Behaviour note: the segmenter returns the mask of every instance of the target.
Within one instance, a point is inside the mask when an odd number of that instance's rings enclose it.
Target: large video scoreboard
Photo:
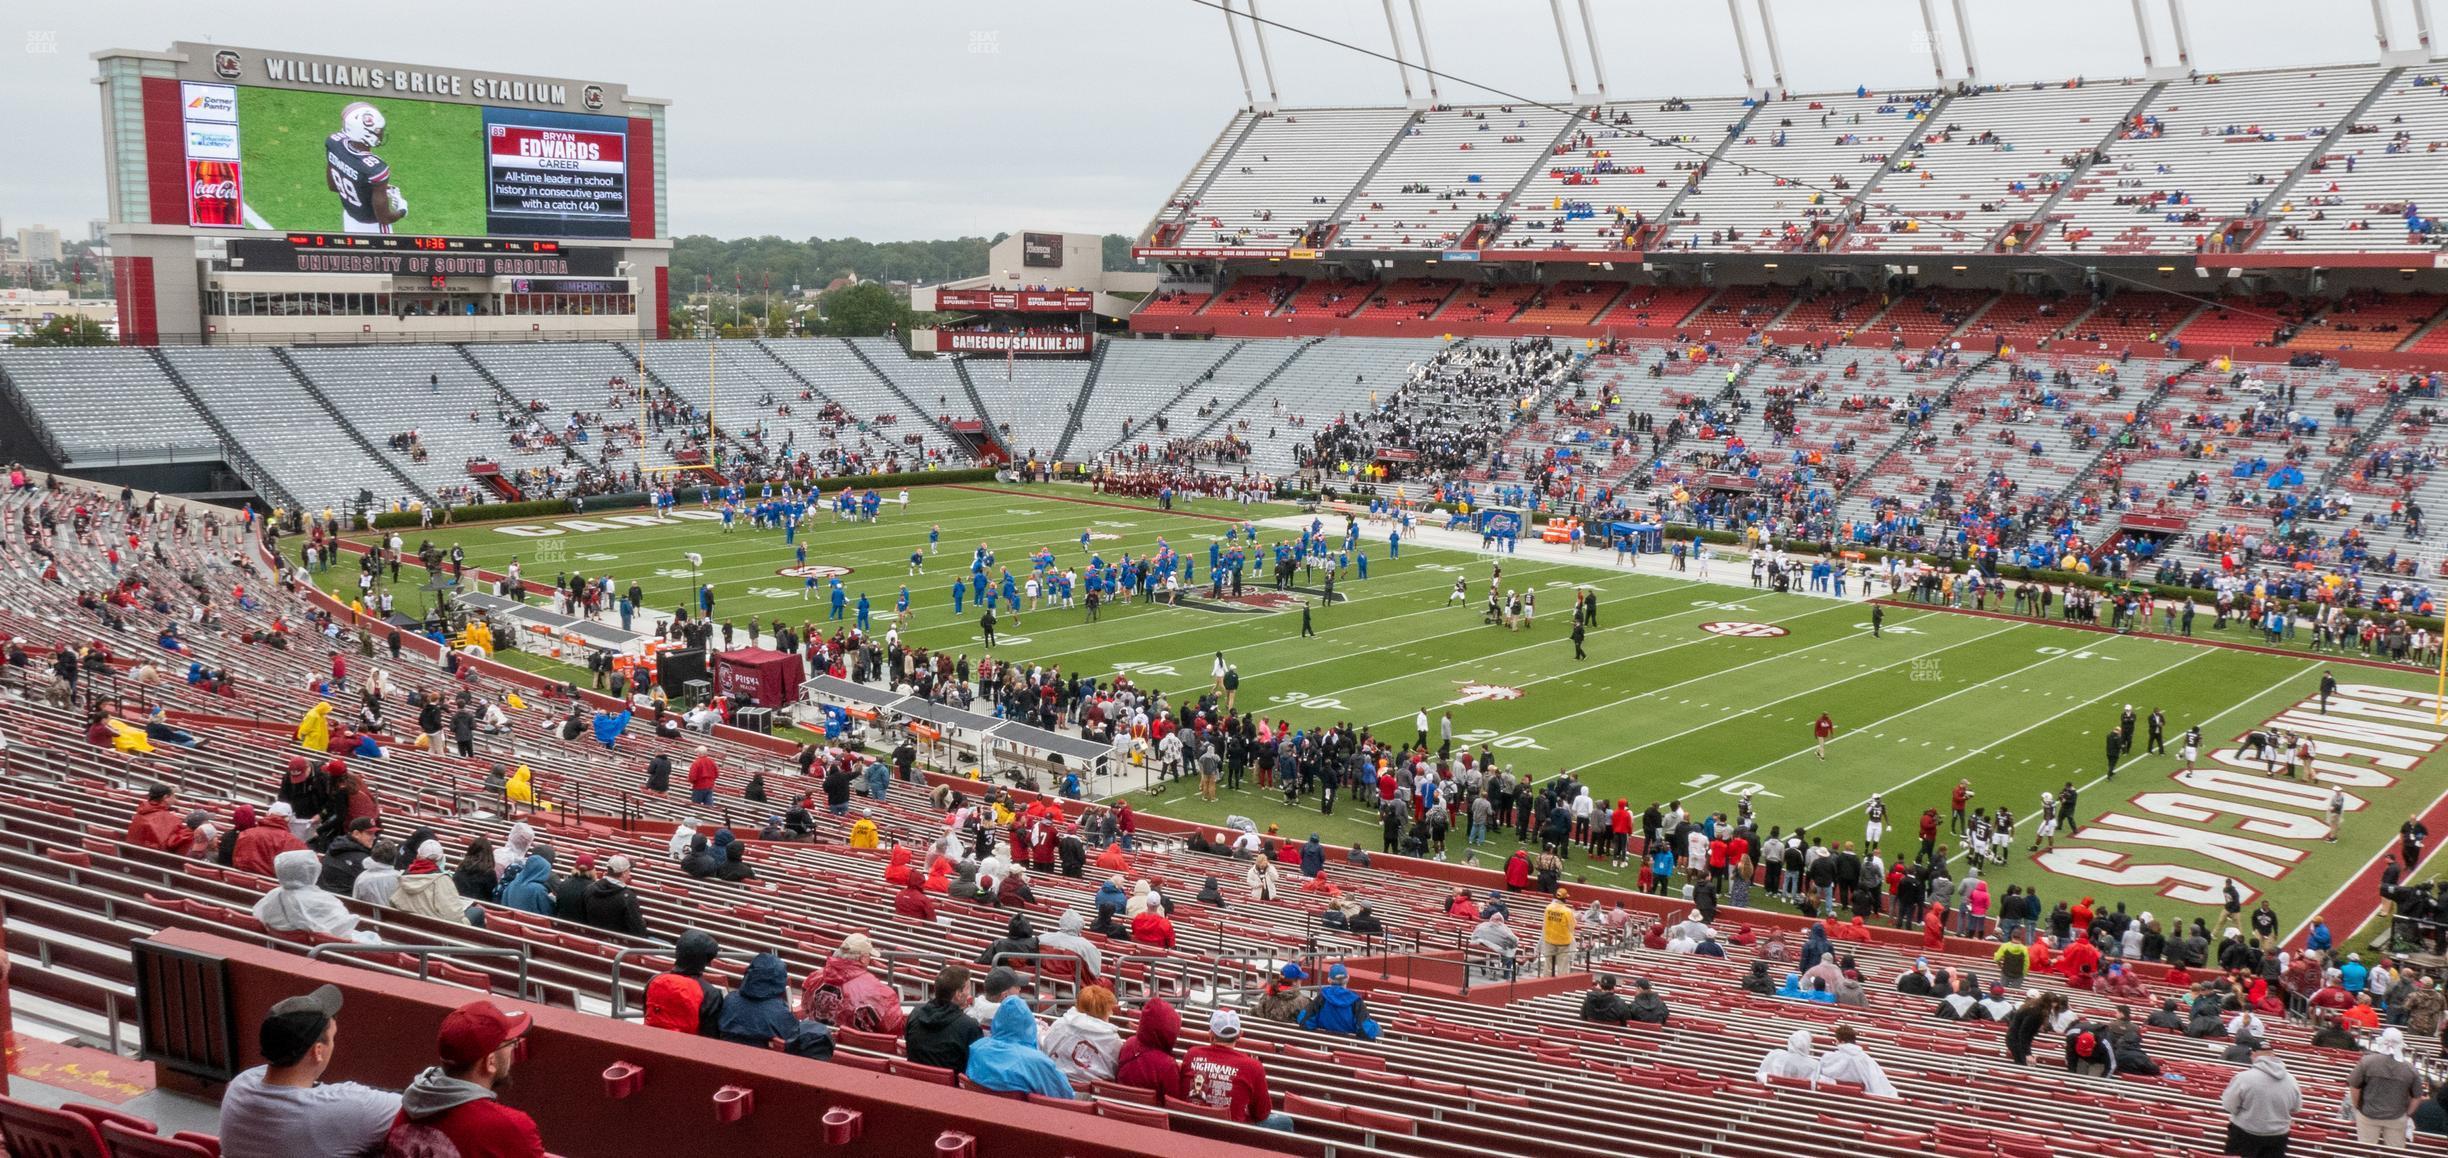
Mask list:
[[[121,289],[156,297],[152,312],[123,302],[122,333],[210,333],[211,321],[182,303],[203,285],[167,268],[184,239],[227,239],[251,277],[285,266],[296,274],[386,267],[396,254],[403,274],[491,269],[503,275],[628,272],[659,312],[668,247],[663,100],[632,95],[622,84],[476,69],[414,65],[356,57],[180,42],[163,52],[115,50],[99,54],[114,258],[151,263],[150,275],[131,266]],[[567,248],[540,262],[525,247],[492,248],[496,241],[558,242]]]

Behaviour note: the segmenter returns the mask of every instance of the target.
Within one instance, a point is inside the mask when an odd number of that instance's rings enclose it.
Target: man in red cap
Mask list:
[[[385,1158],[544,1158],[546,1152],[535,1123],[527,1114],[500,1104],[496,1092],[506,1083],[530,1019],[524,1012],[505,1012],[486,999],[459,1006],[444,1018],[437,1038],[441,1065],[422,1071],[402,1094],[400,1114],[386,1140]]]

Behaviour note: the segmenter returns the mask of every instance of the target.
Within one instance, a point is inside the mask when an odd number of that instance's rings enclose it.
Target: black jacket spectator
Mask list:
[[[608,875],[592,883],[585,893],[583,919],[584,923],[595,928],[644,937],[647,931],[634,895],[614,876]]]

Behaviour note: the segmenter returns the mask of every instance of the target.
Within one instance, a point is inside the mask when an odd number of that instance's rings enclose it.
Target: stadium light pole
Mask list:
[[[1569,92],[1577,103],[1583,96],[1579,83],[1577,72],[1572,56],[1572,49],[1566,26],[1561,0],[1550,0],[1552,13],[1567,76]]]
[[[1604,104],[1609,95],[1590,0],[1579,0],[1579,8],[1583,26],[1584,37],[1590,57],[1591,70],[1600,102]]]
[[[1404,94],[1406,107],[1416,109],[1420,107],[1410,78],[1411,67],[1405,54],[1400,30],[1392,0],[1381,0],[1381,5],[1389,30],[1389,35],[1401,85]]]
[[[1977,82],[1980,73],[1975,52],[1972,33],[1966,6],[1966,0],[1952,0],[1966,79]]]
[[[1409,0],[1414,30],[1422,60],[1422,65],[1432,105],[1441,103],[1441,97],[1419,0]]]
[[[1726,0],[1728,10],[1743,73],[1746,95],[1756,95],[1759,91],[1752,54],[1740,7],[1740,0]]]
[[[1265,25],[1259,15],[1257,0],[1246,0],[1254,39],[1256,43],[1264,77],[1269,93],[1269,101],[1266,111],[1271,112],[1282,104],[1271,62],[1271,54],[1268,48],[1265,33]]]
[[[1236,22],[1236,12],[1230,0],[1226,0],[1219,6],[1227,27],[1228,38],[1244,91],[1246,105],[1255,111],[1258,103],[1251,85],[1249,73]]]
[[[1756,0],[1763,38],[1768,56],[1772,79],[1777,90],[1781,93],[1786,87],[1786,80],[1783,70],[1781,50],[1774,26],[1770,0]]]

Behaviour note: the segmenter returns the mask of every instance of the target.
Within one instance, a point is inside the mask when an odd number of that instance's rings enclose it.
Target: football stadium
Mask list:
[[[1503,31],[1444,26],[1416,1],[1359,12],[1186,0],[1225,29],[1241,95],[1174,129],[1190,168],[1140,190],[1126,239],[1010,221],[965,272],[880,286],[892,320],[858,323],[839,283],[771,326],[691,263],[673,115],[734,97],[582,78],[198,40],[95,50],[111,324],[89,340],[0,344],[0,892],[10,1044],[0,1148],[62,1158],[663,1154],[684,1122],[731,1153],[1393,1156],[1855,1153],[1876,1158],[2381,1154],[2448,1140],[2448,896],[2429,840],[2448,829],[2447,545],[2428,526],[2448,339],[2448,76],[2421,0],[2326,14],[2376,34],[2367,59],[2220,71],[2195,48],[2181,0],[2118,7],[2096,32],[2140,47],[2120,75],[1990,77],[1975,32],[2012,36],[2006,7],[1893,3],[1935,73],[1811,93],[1788,87],[1776,4],[1729,2],[1731,72],[1709,92],[1656,92],[1606,62],[1614,5],[1520,5]],[[1564,74],[1529,95],[1432,62],[1431,42],[1476,33],[1543,45],[1552,22]],[[1276,57],[1294,45],[1402,77],[1377,104],[1284,102]]]

